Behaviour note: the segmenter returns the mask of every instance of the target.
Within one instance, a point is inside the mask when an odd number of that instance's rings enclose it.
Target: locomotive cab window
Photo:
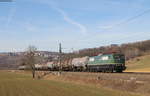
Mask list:
[[[115,56],[115,59],[120,59],[120,57],[119,56]]]
[[[120,56],[122,60],[123,59],[126,57],[123,55]]]

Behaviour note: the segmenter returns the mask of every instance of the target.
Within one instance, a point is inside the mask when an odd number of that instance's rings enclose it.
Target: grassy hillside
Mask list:
[[[135,58],[126,62],[128,63],[126,64],[127,66],[127,70],[126,71],[140,72],[150,72],[150,55],[145,55],[147,56],[143,56]]]
[[[24,75],[13,73],[0,72],[0,96],[138,96],[140,95],[131,94],[129,93],[116,91],[102,88],[98,88],[93,86],[88,86],[70,83],[65,83],[56,81],[46,80],[32,80],[30,75]]]

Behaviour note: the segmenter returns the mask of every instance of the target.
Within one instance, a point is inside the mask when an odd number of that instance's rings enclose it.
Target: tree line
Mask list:
[[[95,56],[101,53],[113,52],[117,52],[120,53],[125,54],[127,60],[133,58],[147,54],[150,54],[150,40],[145,40],[147,41],[142,41],[131,43],[122,44],[120,45],[114,44],[107,46],[103,46],[96,48],[88,48],[77,51],[79,52],[74,53],[70,53],[67,55],[71,55],[72,57],[76,57],[91,56]]]

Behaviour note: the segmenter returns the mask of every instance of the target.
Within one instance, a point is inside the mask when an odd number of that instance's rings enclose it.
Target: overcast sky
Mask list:
[[[58,43],[61,42],[63,47],[63,51],[68,52],[73,50],[77,50],[79,49],[97,47],[105,45],[114,44],[118,44],[150,39],[150,0],[14,0],[14,2],[4,3],[0,2],[0,52],[9,51],[22,51],[26,49],[30,45],[35,45],[39,50],[58,51]]]

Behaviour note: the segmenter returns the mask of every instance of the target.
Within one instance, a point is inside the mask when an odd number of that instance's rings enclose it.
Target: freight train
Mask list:
[[[38,70],[44,70],[57,71],[61,70],[62,71],[78,71],[82,72],[80,71],[91,72],[122,72],[126,69],[125,62],[125,58],[124,54],[116,53],[107,53],[103,54],[100,54],[96,56],[88,57],[88,56],[80,58],[74,58],[68,61],[69,60],[60,63],[59,61],[48,62],[47,64],[35,64],[35,69]],[[19,69],[22,70],[27,69],[27,66],[19,66]]]

